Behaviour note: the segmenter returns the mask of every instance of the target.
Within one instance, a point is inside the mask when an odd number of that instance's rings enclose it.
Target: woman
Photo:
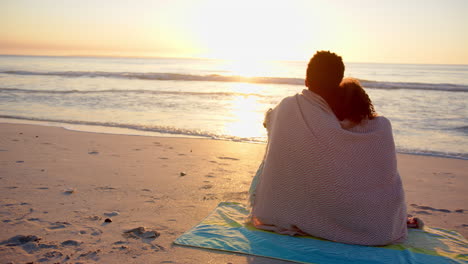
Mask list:
[[[325,99],[311,89],[305,89],[299,94],[284,99],[272,110],[267,113],[265,122],[269,140],[264,160],[258,172],[258,184],[253,186],[251,223],[258,228],[291,235],[310,235],[338,242],[365,245],[383,245],[402,242],[407,238],[407,219],[403,188],[397,169],[396,154],[391,125],[388,119],[376,115],[370,99],[356,80],[347,79],[343,82],[332,100],[330,95]]]

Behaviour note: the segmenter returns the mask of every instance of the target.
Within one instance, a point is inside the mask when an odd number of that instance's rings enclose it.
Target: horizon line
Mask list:
[[[71,54],[67,55],[54,55],[24,54],[1,54],[0,52],[0,56],[6,56],[29,57],[66,57],[89,58],[115,58],[154,59],[182,59],[205,60],[209,60],[232,61],[236,59],[228,59],[204,57],[186,56],[174,56],[142,55],[94,55],[90,54],[86,55],[75,55]],[[346,63],[381,64],[396,64],[419,65],[444,65],[463,66],[468,65],[468,63],[465,64],[461,63],[421,63],[399,62],[380,62],[358,61],[343,61]],[[260,60],[263,61],[268,61],[291,62],[307,62],[308,60],[281,59],[277,60],[273,59],[271,60]]]

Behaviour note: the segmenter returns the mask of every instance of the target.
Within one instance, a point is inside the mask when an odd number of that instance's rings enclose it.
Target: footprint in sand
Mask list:
[[[113,245],[122,245],[129,244],[129,242],[128,241],[124,241],[121,240],[114,242]]]
[[[59,247],[56,245],[51,243],[45,244],[47,243],[42,243],[40,242],[42,239],[34,235],[16,235],[18,236],[11,237],[11,238],[4,241],[0,242],[0,245],[6,244],[4,245],[11,247],[20,246],[24,249],[23,250],[30,254],[31,254],[38,251],[42,249],[56,249]]]
[[[44,253],[42,258],[38,259],[38,262],[47,262],[60,263],[61,258],[63,257],[63,253],[59,251],[52,251]],[[66,258],[63,261],[69,260]]]
[[[101,187],[97,187],[94,189],[99,190],[109,191],[117,189],[116,188],[108,186],[103,186]]]
[[[448,172],[434,172],[433,175],[444,176],[449,176],[450,178],[454,178],[455,176],[455,174]]]
[[[432,215],[432,213],[425,211],[413,211],[413,213],[417,214],[428,215]]]
[[[99,216],[95,215],[96,216],[89,216],[86,218],[93,221],[97,221],[103,219]]]
[[[48,228],[49,230],[53,230],[67,228],[69,226],[71,226],[71,224],[67,222],[53,222],[55,223],[50,223],[49,227]]]
[[[42,239],[34,235],[28,235],[26,236],[22,235],[18,235],[5,240],[0,242],[0,245],[15,246],[22,245],[31,242],[36,242]]]
[[[63,246],[78,246],[84,242],[73,240],[67,240],[65,241],[64,241],[60,244]]]
[[[88,230],[81,230],[80,229],[79,234],[84,235],[88,234],[88,233],[93,236],[97,236],[102,234],[103,232],[103,231],[97,228],[93,227],[84,227]]]
[[[230,174],[228,173],[233,173],[236,171],[231,170],[227,170],[223,168],[217,168],[216,171],[223,173]]]
[[[240,159],[236,158],[229,157],[223,156],[219,157],[216,158],[220,159],[229,160],[233,160],[237,161]]]
[[[79,259],[90,259],[96,261],[100,260],[98,255],[101,251],[99,248],[98,250],[90,251],[87,252],[79,255],[78,258]]]
[[[428,206],[423,206],[425,205],[421,206],[416,204],[411,204],[412,207],[423,210],[435,211],[447,213],[451,213],[451,210],[445,209],[439,209]]]
[[[211,193],[204,195],[202,200],[206,201],[207,200],[216,200],[219,198],[214,194]]]
[[[239,200],[246,199],[248,196],[248,191],[243,191],[245,192],[229,192],[224,194],[223,197],[224,200]]]
[[[199,188],[202,189],[210,189],[214,186],[213,185],[207,184]]]
[[[103,214],[108,217],[112,217],[120,215],[120,213],[116,211],[112,211],[114,212],[107,212]]]

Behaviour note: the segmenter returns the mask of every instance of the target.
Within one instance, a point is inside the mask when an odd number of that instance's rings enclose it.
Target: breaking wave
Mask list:
[[[146,80],[169,81],[199,81],[222,82],[235,82],[250,83],[271,84],[304,85],[304,79],[300,78],[272,77],[256,77],[234,76],[228,76],[215,74],[207,75],[199,75],[172,73],[153,73],[131,72],[114,72],[92,71],[65,71],[47,72],[25,71],[0,71],[0,74],[25,75],[54,76],[73,78],[85,77],[92,78],[112,78],[135,79]],[[422,90],[446,91],[457,92],[468,92],[468,85],[441,83],[425,83],[403,82],[384,82],[368,80],[360,80],[362,85],[367,88],[376,89],[387,89],[392,90],[399,89]]]

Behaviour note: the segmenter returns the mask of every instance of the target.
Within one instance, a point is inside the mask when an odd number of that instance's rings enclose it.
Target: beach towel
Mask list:
[[[300,93],[284,99],[271,111],[267,115],[265,122],[268,133],[268,142],[262,169],[258,176],[253,198],[252,220],[256,227],[284,234],[306,234],[334,241],[352,244],[369,245],[385,245],[404,241],[407,235],[406,220],[407,215],[402,184],[397,168],[396,154],[391,125],[388,119],[380,115],[355,126],[342,126],[326,102],[318,95],[306,89]]]
[[[409,229],[408,238],[403,244],[379,247],[344,244],[311,237],[302,237],[283,235],[257,229],[244,223],[250,211],[242,204],[229,202],[222,202],[210,215],[190,230],[175,240],[174,244],[203,248],[219,250],[305,263],[327,264],[344,263],[357,263],[361,264],[372,263],[390,264],[399,263],[427,264],[462,263],[468,263],[468,241],[456,232],[442,229],[425,227],[425,230]]]

